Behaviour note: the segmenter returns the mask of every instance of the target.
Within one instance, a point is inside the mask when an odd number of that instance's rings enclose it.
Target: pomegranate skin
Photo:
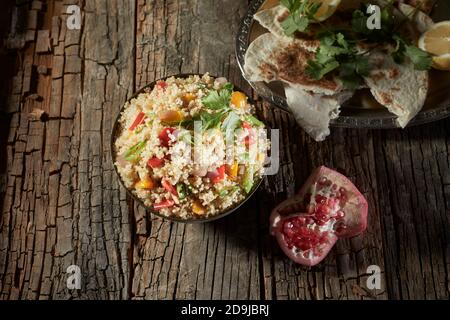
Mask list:
[[[367,226],[368,204],[365,198],[356,187],[348,178],[334,170],[328,168],[324,166],[321,166],[313,171],[298,193],[299,199],[296,201],[300,202],[304,199],[310,187],[322,177],[326,177],[340,187],[345,187],[349,195],[347,196],[348,200],[343,208],[345,215],[343,219],[346,228],[340,232],[336,232],[339,238],[345,238],[357,236],[366,230]]]

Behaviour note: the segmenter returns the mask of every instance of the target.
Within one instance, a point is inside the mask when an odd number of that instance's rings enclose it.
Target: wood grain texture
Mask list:
[[[19,0],[2,11],[0,35],[8,45],[0,51],[1,76],[0,119],[0,299],[390,299],[449,299],[450,161],[449,120],[404,130],[381,131],[333,129],[332,136],[324,143],[316,143],[303,133],[289,114],[274,108],[256,96],[241,76],[234,57],[234,37],[249,2],[237,0],[210,1],[192,0],[57,0],[42,2],[42,6]],[[119,109],[135,90],[162,76],[190,72],[227,76],[257,101],[257,112],[271,127],[280,129],[281,166],[278,175],[267,177],[258,193],[238,212],[214,223],[197,225],[171,223],[150,215],[128,197],[116,177],[110,157],[110,132]],[[286,259],[268,232],[268,217],[272,207],[297,191],[314,167],[320,165],[337,168],[351,178],[367,198],[370,203],[368,232],[358,237],[339,241],[326,260],[317,268],[303,268]],[[82,30],[67,30],[66,7],[75,3],[82,8]],[[73,264],[80,266],[82,273],[82,290],[68,290],[66,268]],[[368,265],[378,265],[382,271],[382,290],[367,290]],[[29,113],[36,109],[46,111],[43,120],[30,118]],[[50,46],[49,53],[43,48],[42,41]]]

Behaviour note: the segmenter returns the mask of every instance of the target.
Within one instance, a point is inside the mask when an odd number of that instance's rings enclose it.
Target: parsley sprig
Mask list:
[[[370,66],[368,58],[370,51],[375,49],[388,43],[394,44],[394,49],[391,53],[395,62],[399,64],[408,59],[412,62],[416,70],[430,70],[432,63],[432,59],[431,55],[415,46],[411,42],[400,35],[398,31],[400,27],[410,17],[406,16],[403,20],[396,21],[393,14],[393,1],[391,1],[381,9],[381,29],[368,30],[367,25],[367,21],[369,16],[365,14],[366,10],[357,10],[353,12],[350,30],[344,30],[330,29],[317,35],[320,41],[320,46],[314,59],[308,61],[306,71],[309,76],[315,80],[319,80],[331,73],[336,74],[342,81],[345,87],[349,89],[355,89],[362,83],[363,77],[368,75],[370,71]],[[369,45],[371,49],[365,52],[358,52],[356,45],[362,42]]]
[[[281,4],[287,8],[290,13],[285,20],[281,21],[281,25],[285,32],[289,36],[293,36],[297,32],[305,32],[311,22],[316,20],[314,16],[320,8],[322,4],[321,2],[312,2],[308,0],[280,0]]]
[[[358,54],[357,50],[353,44],[347,40],[343,33],[339,32],[335,33],[330,31],[320,36],[320,46],[314,60],[309,60],[306,70],[307,74],[315,80],[319,80],[328,74],[334,71],[337,72],[345,87],[349,89],[356,89],[363,81],[362,77],[367,76],[370,70],[368,59],[366,56]]]
[[[207,110],[202,110],[187,122],[183,123],[185,127],[191,127],[195,121],[200,121],[202,125],[202,130],[204,131],[212,129],[220,128],[225,135],[226,139],[232,139],[236,130],[241,124],[240,116],[230,107],[231,99],[234,87],[231,83],[226,83],[220,90],[210,90],[206,96],[201,100]]]

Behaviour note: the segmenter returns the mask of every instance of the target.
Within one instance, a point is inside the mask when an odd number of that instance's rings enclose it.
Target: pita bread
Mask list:
[[[307,65],[307,61],[314,58],[315,53],[305,49],[305,43],[302,39],[281,38],[276,36],[271,33],[266,33],[254,40],[249,46],[245,58],[244,75],[248,81],[259,81],[270,82],[279,80],[288,83],[293,84],[302,89],[316,93],[331,95],[342,91],[342,85],[340,81],[334,78],[328,76],[320,80],[316,80],[308,76],[305,71]]]
[[[286,37],[284,30],[281,25],[281,22],[290,14],[287,8],[281,5],[277,5],[277,6],[257,12],[254,16],[254,19],[259,22],[259,24],[265,28],[273,34],[279,37]]]
[[[408,123],[422,108],[426,99],[428,90],[428,72],[415,70],[412,62],[406,62],[402,64],[396,64],[391,56],[383,52],[375,52],[369,56],[371,65],[376,66],[371,71],[369,76],[365,77],[365,81],[376,100],[388,109],[393,114],[397,115],[397,122],[400,127],[404,128]]]
[[[400,3],[398,7],[400,11],[404,16],[408,17],[414,30],[408,30],[413,39],[418,39],[421,35],[432,27],[434,23],[431,17],[419,10],[416,11],[415,7],[405,4]]]
[[[434,0],[400,0],[400,2],[414,7],[419,9],[424,12],[429,13],[431,12],[434,2]]]
[[[297,86],[289,84],[285,86],[285,92],[288,105],[297,122],[315,141],[323,141],[330,133],[330,121],[338,117],[340,112],[340,105],[353,96],[353,91],[344,91],[335,95],[330,96],[308,92]]]

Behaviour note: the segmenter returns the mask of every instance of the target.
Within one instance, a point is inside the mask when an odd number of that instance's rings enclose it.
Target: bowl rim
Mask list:
[[[181,73],[167,76],[157,79],[142,87],[134,93],[124,102],[115,118],[113,127],[112,128],[110,136],[110,154],[114,170],[121,184],[125,189],[127,193],[133,200],[139,204],[148,212],[164,219],[170,221],[188,224],[200,224],[214,221],[225,217],[238,210],[242,206],[254,195],[261,185],[264,177],[260,178],[243,200],[225,211],[219,214],[203,219],[185,219],[168,216],[165,216],[148,206],[139,198],[126,186],[121,177],[115,164],[116,157],[114,144],[117,137],[119,126],[119,120],[127,103],[138,96],[139,94],[144,93],[147,89],[152,88],[160,81],[164,81],[172,77],[179,78],[186,78],[197,75],[201,77],[206,74],[198,73]],[[248,97],[249,104],[256,105],[252,98]],[[235,89],[244,92],[241,88],[233,84]],[[213,78],[219,78],[210,74],[209,74]],[[264,125],[268,128],[267,124],[263,121]]]
[[[288,106],[285,98],[275,94],[267,87],[262,87],[260,82],[253,82],[246,79],[244,73],[245,54],[250,43],[250,33],[255,22],[253,16],[267,0],[253,0],[250,4],[248,10],[241,21],[235,41],[235,54],[238,65],[244,78],[255,91],[260,96],[272,104],[279,109],[291,113]],[[359,115],[341,115],[337,118],[330,121],[330,126],[334,127],[368,129],[397,129],[401,128],[397,124],[395,115],[389,113],[385,113],[377,116],[363,114]],[[409,127],[438,121],[450,117],[450,98],[438,104],[434,107],[422,110],[408,123],[407,127]]]

